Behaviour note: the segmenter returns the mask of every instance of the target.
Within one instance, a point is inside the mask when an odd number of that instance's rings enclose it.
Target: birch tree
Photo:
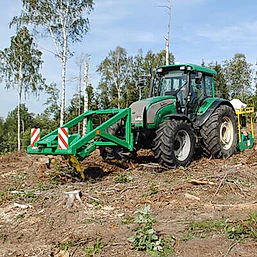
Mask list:
[[[18,152],[21,148],[21,126],[20,111],[22,96],[22,92],[26,95],[32,92],[36,93],[40,90],[42,90],[44,85],[45,85],[45,81],[42,76],[39,72],[42,64],[42,52],[37,49],[32,37],[29,33],[27,27],[22,27],[15,36],[11,37],[11,43],[10,47],[0,51],[0,74],[1,78],[5,81],[7,89],[11,87],[16,87],[18,92],[18,98],[17,117],[18,121],[17,125],[18,141]]]
[[[62,68],[62,84],[61,97],[60,120],[60,126],[62,126],[64,122],[64,118],[66,81],[66,71],[67,61],[71,54],[70,45],[73,43],[82,41],[83,37],[87,32],[89,28],[89,19],[83,15],[85,14],[89,15],[93,8],[93,0],[23,0],[23,9],[20,16],[14,18],[11,24],[32,24],[37,32],[41,32],[42,36],[50,36],[54,46],[54,55],[60,60]]]
[[[108,55],[100,65],[97,71],[101,74],[101,78],[100,85],[103,84],[107,86],[112,96],[114,105],[119,109],[121,108],[122,90],[128,81],[129,76],[132,72],[132,58],[128,56],[126,50],[123,48],[118,46],[114,51],[110,51]]]
[[[240,53],[236,53],[232,59],[230,60],[225,60],[223,64],[225,81],[226,81],[228,86],[230,98],[238,98],[242,101],[245,102],[254,89],[252,89],[253,75],[252,64],[247,62],[246,57],[244,54]]]
[[[163,7],[168,9],[168,20],[167,33],[167,37],[165,39],[165,46],[166,56],[165,54],[166,65],[169,65],[170,63],[170,35],[171,19],[172,2],[173,1],[169,0],[167,5],[162,5],[158,7]]]

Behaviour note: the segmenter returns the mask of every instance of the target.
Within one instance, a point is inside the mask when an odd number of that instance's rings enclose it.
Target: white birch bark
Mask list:
[[[87,91],[88,77],[88,73],[89,65],[87,61],[85,62],[84,75],[83,85],[84,97],[84,112],[87,112],[88,110],[88,95]],[[83,121],[83,136],[85,136],[87,132],[87,121],[85,118]]]
[[[171,13],[172,1],[170,0],[170,4],[168,8],[169,12],[168,15],[168,28],[167,32],[166,45],[166,65],[169,65],[169,60],[170,44],[170,33],[171,17]]]
[[[18,98],[17,115],[17,119],[18,123],[17,124],[17,135],[18,139],[17,146],[19,152],[21,149],[21,127],[20,110],[21,103],[22,91],[22,86],[21,82],[22,74],[22,66],[20,63],[19,72],[18,89]]]

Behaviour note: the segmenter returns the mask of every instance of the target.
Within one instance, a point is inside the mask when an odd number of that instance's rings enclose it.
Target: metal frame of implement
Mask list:
[[[244,108],[236,109],[236,113],[238,121],[238,148],[241,152],[242,151],[248,148],[252,148],[254,143],[254,130],[253,119],[254,107],[246,107],[248,108]],[[250,124],[251,132],[247,134],[249,135],[246,137],[242,134],[241,127],[242,116],[246,116],[250,117]]]
[[[125,109],[113,109],[90,111],[86,112],[66,123],[60,128],[66,128],[70,129],[85,119],[87,120],[87,132],[85,136],[81,136],[80,134],[73,134],[69,135],[68,140],[68,149],[58,149],[58,128],[45,136],[35,143],[36,149],[34,149],[30,146],[28,146],[27,151],[30,154],[58,155],[72,155],[76,157],[80,162],[98,147],[96,146],[116,146],[118,145],[126,148],[132,151],[133,149],[133,135],[131,132],[131,111],[130,107]],[[106,132],[105,130],[117,122],[122,119],[125,119],[125,140],[119,138]],[[103,115],[105,114],[113,114],[113,116],[95,128],[93,128],[93,115]],[[108,141],[101,141],[100,138],[106,139]]]

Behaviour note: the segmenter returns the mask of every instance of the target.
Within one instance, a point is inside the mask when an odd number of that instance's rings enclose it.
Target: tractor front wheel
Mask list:
[[[211,156],[221,158],[225,158],[229,157],[236,151],[237,141],[237,121],[235,113],[231,106],[223,105],[217,108],[209,118],[203,126],[200,132],[203,140],[203,148],[204,152],[207,156]]]
[[[154,145],[153,150],[155,157],[161,165],[165,166],[169,168],[173,168],[177,166],[185,166],[189,165],[192,159],[194,153],[195,141],[195,136],[191,127],[190,124],[185,121],[181,120],[167,120],[161,124],[159,128],[156,132],[156,137],[154,140]]]

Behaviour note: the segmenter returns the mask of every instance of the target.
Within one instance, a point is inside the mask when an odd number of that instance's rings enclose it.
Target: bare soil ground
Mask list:
[[[226,224],[246,220],[251,212],[257,212],[257,153],[255,149],[249,149],[225,160],[221,160],[201,158],[194,161],[188,168],[180,169],[162,170],[158,167],[145,165],[153,160],[151,152],[141,151],[137,160],[120,162],[111,164],[103,162],[97,152],[83,161],[82,165],[87,179],[83,183],[72,176],[64,163],[57,160],[47,168],[44,164],[36,162],[42,156],[28,155],[24,152],[9,154],[0,157],[0,256],[57,256],[61,257],[80,256],[131,256],[151,256],[146,252],[140,252],[132,249],[128,238],[134,235],[133,229],[137,227],[134,221],[135,211],[147,205],[151,206],[151,215],[156,221],[153,226],[160,236],[166,238],[171,234],[175,240],[174,253],[165,256],[193,257],[198,256],[257,256],[257,243],[250,237],[230,239],[225,232],[210,226],[210,231],[204,229],[197,234],[191,233],[193,224],[204,224],[207,220],[218,221],[223,220]],[[65,192],[69,192],[80,189],[81,197],[75,198],[71,207],[68,196]]]

